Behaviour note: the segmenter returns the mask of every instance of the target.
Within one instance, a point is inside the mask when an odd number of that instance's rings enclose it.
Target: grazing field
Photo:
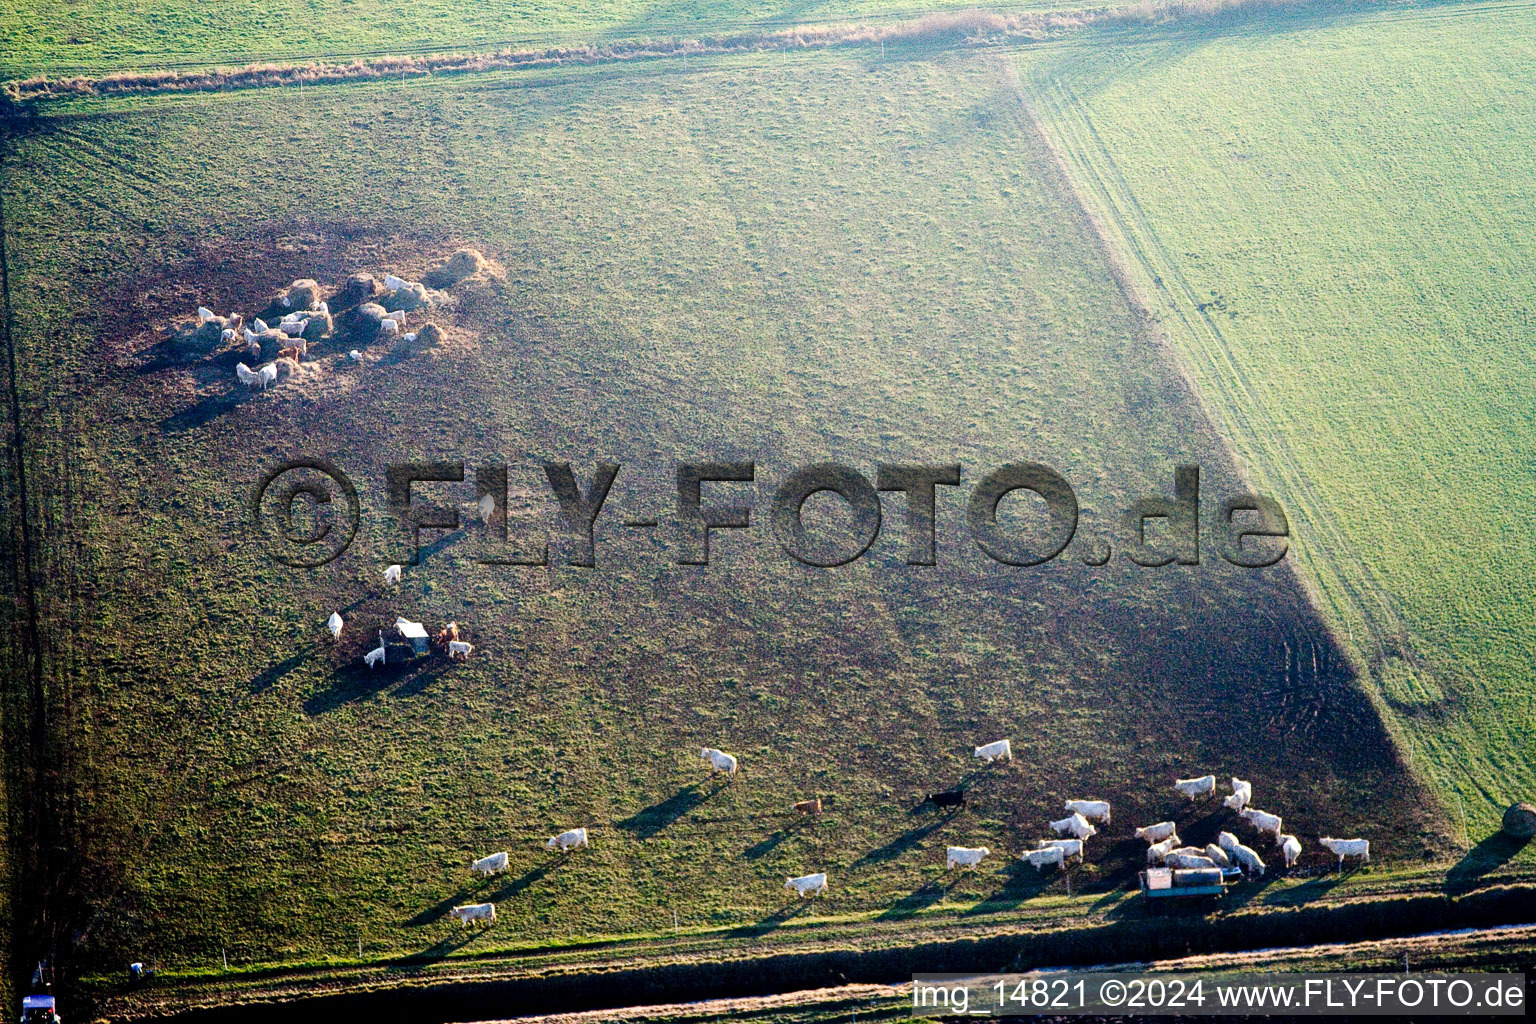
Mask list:
[[[1001,65],[964,52],[885,64],[858,52],[650,64],[620,77],[587,70],[187,97],[40,117],[4,141],[3,194],[19,402],[40,588],[56,854],[71,870],[23,893],[85,967],[153,956],[170,969],[364,955],[443,954],[704,925],[770,929],[804,910],[782,889],[785,876],[826,869],[834,880],[821,909],[903,919],[950,898],[1004,910],[1064,884],[1010,864],[1071,796],[1109,797],[1117,810],[1075,886],[1123,885],[1142,854],[1131,827],[1176,814],[1188,838],[1207,842],[1230,818],[1174,798],[1175,775],[1240,774],[1310,847],[1320,831],[1370,834],[1377,864],[1444,854],[1444,833],[1289,569],[1236,570],[1207,550],[1200,566],[1088,565],[1102,540],[1124,549],[1119,513],[1141,496],[1172,493],[1174,465],[1199,462],[1207,515],[1242,484],[1169,355],[1133,313]],[[300,275],[333,285],[355,270],[413,276],[465,243],[493,257],[505,274],[461,293],[444,350],[408,359],[322,344],[302,377],[258,394],[235,389],[235,350],[179,361],[161,337],[198,305],[251,312]],[[508,461],[524,518],[549,517],[540,462],[569,459],[585,484],[599,460],[623,464],[598,526],[595,569],[477,565],[477,528],[445,536],[397,588],[380,575],[403,551],[383,501],[384,465],[409,458]],[[765,531],[772,490],[797,466],[832,459],[872,475],[878,461],[961,462],[965,488],[939,491],[938,567],[907,567],[901,498],[887,495],[884,532],[866,558],[836,570],[793,564]],[[364,529],[344,557],[317,571],[270,562],[243,504],[266,467],[297,455],[330,456],[360,483]],[[1050,464],[1075,484],[1083,519],[1063,558],[1039,568],[1008,569],[979,555],[963,531],[962,501],[983,472],[1015,460]],[[752,531],[716,534],[710,567],[679,566],[670,528],[675,460],[756,460],[757,486],[710,485],[710,504],[742,493],[757,507]],[[395,615],[461,623],[477,651],[466,665],[366,672],[357,659]],[[945,845],[989,845],[996,853],[973,873],[944,877]],[[545,855],[543,839],[573,824],[591,828],[593,846],[562,860]],[[499,903],[495,927],[461,932],[446,910],[484,898]],[[916,806],[924,792],[968,784],[974,806],[946,816]],[[735,782],[711,781],[697,753],[708,744],[742,759]],[[471,881],[471,856],[509,849],[510,874]],[[1016,761],[983,769],[971,746],[1009,735]],[[787,804],[817,793],[833,799],[820,821],[791,821]],[[1030,506],[1008,498],[1002,520],[1030,530]],[[321,627],[339,607],[350,623],[339,645]],[[665,524],[649,533],[618,525],[643,516]]]
[[[944,0],[815,0],[761,4],[730,0],[695,3],[628,0],[601,2],[550,3],[545,0],[494,0],[488,3],[436,0],[403,6],[376,0],[234,0],[191,6],[177,0],[15,0],[0,11],[0,81],[39,74],[54,76],[163,68],[398,54],[489,49],[510,45],[551,45],[739,31],[849,20],[874,23],[939,11],[980,7],[1007,12],[1076,11],[1110,6],[1108,0],[1002,0],[993,4]]]
[[[1371,683],[1378,704],[1419,774],[1432,782],[1460,831],[1463,804],[1473,842],[1496,828],[1503,807],[1536,791],[1536,640],[1531,583],[1536,574],[1529,510],[1536,501],[1536,427],[1530,399],[1536,363],[1530,332],[1536,296],[1536,217],[1529,199],[1536,177],[1536,18],[1527,5],[1494,3],[1409,9],[1370,18],[1269,20],[1219,33],[1189,33],[1118,47],[1060,48],[1044,60],[1025,60],[1030,92],[1058,147],[1216,419],[1263,489],[1278,494],[1311,543],[1297,552],[1305,572]]]

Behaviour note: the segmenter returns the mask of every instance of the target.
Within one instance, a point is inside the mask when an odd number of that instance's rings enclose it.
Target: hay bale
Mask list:
[[[447,338],[446,332],[436,324],[430,323],[415,331],[404,333],[391,351],[398,356],[411,356],[427,352],[441,345]]]
[[[222,333],[227,322],[220,318],[206,322],[185,322],[172,330],[171,339],[172,345],[178,353],[188,356],[209,355],[222,345]]]
[[[322,299],[322,290],[316,281],[312,279],[299,279],[294,281],[284,294],[290,302],[290,311],[297,310],[307,310],[315,308]]]
[[[1517,803],[1510,806],[1504,814],[1502,826],[1505,833],[1515,838],[1528,839],[1536,835],[1536,805],[1529,803]]]
[[[315,342],[332,333],[335,325],[333,317],[329,314],[315,312],[309,316],[307,325],[302,333],[303,338],[308,342]]]
[[[427,287],[435,289],[447,288],[484,271],[487,265],[485,257],[476,249],[464,248],[456,251],[443,262],[427,271],[422,280]]]
[[[340,331],[350,340],[357,343],[365,344],[373,340],[378,336],[381,324],[386,315],[385,309],[377,303],[369,301],[362,304],[341,314],[335,322]]]
[[[333,312],[338,312],[356,307],[377,297],[383,290],[382,284],[374,279],[371,274],[363,272],[350,275],[342,287],[330,301],[329,305]]]
[[[273,329],[257,334],[256,339],[261,348],[259,359],[263,362],[269,361],[275,358],[281,349],[292,346],[295,342],[292,338],[283,332]]]
[[[274,365],[277,371],[277,381],[281,382],[293,377],[303,375],[306,367],[290,358],[279,358],[274,361]]]
[[[392,290],[383,301],[389,309],[410,311],[434,305],[433,297],[435,293],[419,282],[409,282],[406,287]]]

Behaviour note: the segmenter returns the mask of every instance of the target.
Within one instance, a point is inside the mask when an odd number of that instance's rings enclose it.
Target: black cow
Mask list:
[[[938,807],[966,807],[966,801],[965,792],[962,788],[948,792],[934,793],[929,793],[923,803],[931,803]]]

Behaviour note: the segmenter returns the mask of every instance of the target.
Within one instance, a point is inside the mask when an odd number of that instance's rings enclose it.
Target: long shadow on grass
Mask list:
[[[227,414],[237,407],[245,398],[247,394],[240,392],[230,392],[208,396],[189,407],[171,415],[160,423],[162,432],[175,433],[193,430]]]
[[[500,902],[517,896],[565,864],[572,852],[568,851],[559,856],[542,862],[518,878],[506,881],[497,891],[488,898],[488,902]]]
[[[784,841],[792,836],[806,831],[812,827],[815,819],[807,817],[801,817],[777,830],[771,835],[743,851],[743,857],[750,860],[759,858],[771,852]]]
[[[732,929],[725,933],[726,938],[749,938],[765,934],[781,926],[784,922],[804,913],[814,900],[798,898],[781,907],[771,914],[755,923]]]
[[[328,713],[353,702],[370,698],[398,684],[397,695],[408,697],[420,692],[433,682],[447,667],[446,663],[429,657],[415,661],[394,665],[387,663],[381,667],[370,669],[351,667],[335,674],[330,687],[309,697],[303,704],[305,713],[313,717]]]
[[[1002,870],[1006,880],[1001,887],[966,911],[967,915],[993,913],[1017,908],[1020,904],[1054,886],[1062,884],[1062,872],[1058,869],[1040,871],[1026,863],[1015,861]]]
[[[249,692],[254,695],[265,692],[284,677],[304,664],[309,656],[311,650],[305,650],[271,666],[250,680],[249,685]]]
[[[1531,842],[1531,838],[1517,838],[1500,831],[1482,840],[1472,849],[1447,873],[1443,886],[1444,891],[1450,895],[1461,895],[1476,887],[1483,877],[1506,863],[1520,852]]]
[[[909,830],[896,838],[886,845],[867,852],[854,862],[853,867],[892,860],[913,847],[934,832],[953,820],[955,813],[951,812],[940,819]]]
[[[724,787],[721,783],[706,791],[697,783],[692,783],[665,800],[616,823],[615,827],[629,832],[641,840],[653,837],[713,797]]]
[[[461,927],[460,931],[446,936],[425,950],[401,958],[397,963],[407,966],[439,960],[471,943],[490,929],[483,927]]]
[[[911,917],[923,909],[943,899],[948,890],[941,880],[936,879],[928,882],[916,890],[897,901],[878,916],[876,920],[897,920]]]
[[[481,885],[463,887],[457,893],[422,911],[404,922],[405,927],[419,927],[439,920],[455,906],[470,902],[471,897],[479,895],[476,890],[485,888]]]

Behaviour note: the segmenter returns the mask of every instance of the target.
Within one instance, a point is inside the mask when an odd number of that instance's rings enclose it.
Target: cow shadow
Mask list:
[[[468,945],[490,930],[488,927],[461,927],[459,931],[448,935],[424,950],[400,958],[396,963],[402,966],[410,966],[437,961]]]
[[[728,938],[749,938],[763,935],[776,929],[786,922],[807,911],[814,900],[798,897],[756,922],[728,930],[723,934]]]
[[[1313,877],[1303,883],[1266,895],[1264,900],[1266,904],[1280,906],[1301,906],[1326,896],[1344,880],[1337,872]],[[1246,890],[1251,883],[1245,881],[1241,887]],[[1264,887],[1261,883],[1258,892],[1263,892]],[[1270,879],[1270,874],[1266,873],[1265,880]]]
[[[483,884],[462,887],[457,893],[421,911],[403,923],[405,927],[413,928],[423,926],[443,918],[453,907],[470,902],[471,897],[477,897],[484,888]]]
[[[246,393],[238,392],[228,392],[208,396],[190,406],[167,417],[160,424],[160,430],[165,433],[178,433],[194,430],[226,415],[239,406],[246,398]]]
[[[1501,830],[1482,840],[1448,871],[1443,884],[1443,891],[1452,896],[1461,895],[1477,887],[1482,878],[1507,863],[1518,854],[1531,842],[1531,838],[1516,838]]]
[[[413,697],[425,691],[430,685],[438,680],[452,663],[443,663],[424,669],[408,677],[405,682],[395,688],[390,694],[391,698],[405,699]]]
[[[331,686],[310,696],[302,705],[305,714],[315,717],[334,711],[350,703],[368,699],[396,687],[395,696],[409,697],[421,692],[442,673],[445,667],[429,657],[392,665],[388,663],[378,667],[350,666],[335,673]]]
[[[1063,869],[1040,871],[1027,863],[1016,861],[1001,870],[1005,880],[1004,884],[966,911],[966,915],[986,914],[1015,909],[1023,902],[1063,882]]]
[[[615,823],[615,827],[628,832],[642,840],[653,837],[715,796],[723,787],[723,783],[706,790],[698,783],[691,783],[666,799]]]
[[[948,889],[940,879],[934,879],[900,899],[876,916],[876,920],[898,920],[912,917],[924,909],[940,901],[947,895]]]
[[[314,649],[311,647],[269,667],[250,680],[248,684],[249,692],[253,695],[259,695],[272,687],[285,676],[302,666]]]
[[[939,819],[911,829],[881,847],[868,851],[854,862],[853,867],[885,862],[896,858],[954,819],[956,813],[953,811]]]
[[[565,851],[560,856],[545,860],[517,878],[505,881],[499,889],[488,898],[487,902],[498,902],[512,898],[522,893],[560,867],[564,865],[571,855],[571,851]]]
[[[814,829],[818,817],[797,815],[794,820],[782,826],[771,835],[743,851],[742,856],[746,859],[758,859],[774,850],[788,838]]]
[[[742,855],[744,859],[753,860],[758,859],[771,852],[793,833],[791,829],[783,828],[743,851]]]

